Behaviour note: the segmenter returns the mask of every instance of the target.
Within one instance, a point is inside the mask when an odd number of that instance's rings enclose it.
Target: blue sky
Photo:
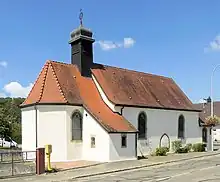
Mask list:
[[[26,95],[31,86],[34,82],[42,67],[47,59],[51,59],[70,63],[70,47],[68,43],[71,31],[79,26],[79,11],[82,7],[84,14],[84,26],[90,28],[94,33],[94,37],[97,43],[94,46],[94,58],[95,62],[167,76],[173,78],[176,82],[193,102],[197,101],[210,95],[210,80],[212,69],[220,63],[220,25],[219,21],[220,17],[219,11],[220,1],[216,0],[209,1],[201,0],[186,0],[182,1],[170,0],[157,0],[127,1],[123,0],[119,1],[113,0],[109,1],[97,0],[92,1],[86,0],[75,1],[71,0],[21,0],[17,1],[13,0],[2,0],[0,3],[0,62],[0,95],[19,96]],[[215,71],[214,82],[214,99],[220,100],[220,86],[217,81],[220,76],[220,67]]]

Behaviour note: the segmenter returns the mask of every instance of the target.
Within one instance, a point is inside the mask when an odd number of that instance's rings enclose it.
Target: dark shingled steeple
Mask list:
[[[93,32],[88,29],[82,26],[82,11],[80,14],[80,26],[71,33],[71,39],[69,42],[70,45],[71,43],[71,63],[77,65],[78,68],[82,76],[90,77],[91,75],[91,71],[90,69],[93,63],[93,47],[92,43],[96,41],[92,38]]]

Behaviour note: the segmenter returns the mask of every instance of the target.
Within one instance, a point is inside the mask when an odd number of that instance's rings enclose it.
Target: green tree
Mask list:
[[[11,98],[7,97],[9,98],[0,98],[0,136],[8,136],[12,138],[14,140],[19,143],[21,143],[21,114],[20,105],[24,100],[24,98]]]

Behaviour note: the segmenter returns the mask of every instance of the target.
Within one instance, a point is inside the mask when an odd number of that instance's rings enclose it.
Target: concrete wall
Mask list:
[[[98,122],[94,119],[92,115],[81,107],[75,106],[49,105],[41,105],[37,107],[37,132],[38,138],[37,142],[39,147],[45,147],[45,145],[50,144],[52,145],[52,149],[51,162],[64,161],[85,160],[106,162],[127,159],[135,159],[135,134],[130,134],[127,136],[128,142],[127,148],[121,148],[121,134],[113,134],[109,135]],[[22,109],[22,147],[24,151],[32,151],[36,150],[36,131],[35,127],[36,123],[34,107],[30,107]],[[83,119],[83,141],[72,141],[72,123],[71,119],[72,115],[76,110],[81,112]],[[95,147],[91,147],[91,137],[95,137]]]
[[[34,107],[29,107],[27,108],[23,108],[21,113],[22,127],[22,151],[35,151],[36,149],[36,134],[35,113]]]
[[[50,144],[52,145],[52,150],[51,161],[66,161],[67,159],[67,145],[66,134],[67,130],[66,115],[65,106],[54,105],[46,106],[40,105],[42,106],[38,106],[39,113],[38,122],[38,146],[41,147],[45,147],[45,145]]]
[[[66,135],[67,149],[67,160],[73,161],[76,160],[82,160],[82,153],[83,145],[83,141],[73,141],[72,138],[72,115],[76,110],[80,112],[82,116],[83,116],[84,109],[82,107],[76,106],[67,106],[65,107],[66,111],[66,132],[65,137]],[[85,122],[84,120],[84,116],[83,118],[83,129],[84,127]]]
[[[192,143],[201,142],[202,140],[202,133],[201,129],[198,124],[198,113],[196,112],[177,111],[171,110],[163,110],[153,109],[139,108],[125,107],[123,110],[123,116],[128,120],[136,127],[138,128],[138,116],[140,112],[145,112],[145,113],[147,117],[147,139],[145,140],[138,140],[138,155],[144,154],[148,154],[154,150],[155,150],[155,148],[159,146],[161,136],[166,133],[170,139],[170,142],[177,140],[178,132],[178,119],[181,114],[184,116],[185,120],[185,133],[186,143]]]
[[[83,134],[83,158],[86,160],[93,161],[97,161],[108,162],[109,160],[109,135],[95,119],[85,110],[84,112],[84,116],[83,116],[85,121],[83,127],[84,127]],[[95,146],[93,149],[91,146],[91,137],[95,137]]]
[[[112,133],[114,134],[110,134],[110,146],[109,151],[110,157],[110,161],[130,160],[132,160],[136,159],[136,154],[135,137],[135,133],[130,134],[128,133],[124,135],[127,135],[127,147],[123,148],[121,145],[121,133]]]
[[[52,151],[51,160],[52,162],[59,161],[65,161],[82,160],[82,142],[76,143],[71,140],[71,118],[72,112],[76,109],[83,111],[80,107],[73,106],[51,105],[38,105],[37,108],[37,134],[38,138],[37,142],[39,147],[45,147],[45,145],[50,144],[52,145]],[[35,120],[36,122],[35,116],[35,112],[34,107],[28,107],[22,109],[22,150],[25,151],[36,150],[36,137]]]

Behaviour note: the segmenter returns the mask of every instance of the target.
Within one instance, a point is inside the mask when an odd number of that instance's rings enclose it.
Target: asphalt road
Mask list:
[[[83,182],[140,182],[160,182],[158,181],[171,182],[220,182],[220,156],[214,156],[214,157],[202,160],[182,162],[174,165],[174,164],[165,165],[157,167],[147,168],[125,172],[116,173],[112,174],[93,177],[77,179],[70,180],[72,181]]]

